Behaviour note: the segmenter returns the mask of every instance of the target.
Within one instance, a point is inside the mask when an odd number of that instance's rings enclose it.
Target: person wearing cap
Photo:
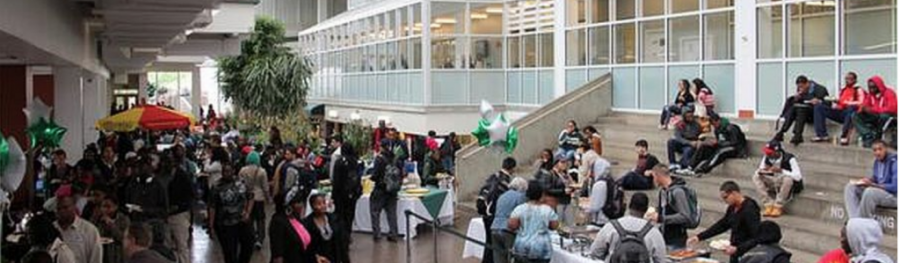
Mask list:
[[[262,243],[265,239],[265,233],[266,229],[265,220],[265,203],[269,196],[267,174],[265,170],[260,166],[261,158],[259,153],[251,150],[247,154],[245,166],[241,168],[238,174],[241,179],[245,182],[252,196],[251,213],[251,226],[255,231],[255,247],[258,249],[262,247]]]
[[[796,157],[792,154],[785,151],[779,141],[772,140],[762,149],[765,155],[762,160],[752,179],[756,187],[757,192],[764,204],[764,209],[763,216],[768,217],[778,217],[782,215],[783,211],[783,206],[789,201],[793,194],[798,194],[803,188],[803,179],[799,164]],[[775,193],[773,197],[770,193]]]
[[[780,246],[779,244],[782,238],[781,228],[777,223],[770,221],[762,221],[759,225],[756,235],[756,239],[757,245],[745,253],[739,262],[742,263],[790,263],[791,261],[792,254]]]
[[[727,118],[723,118],[714,112],[709,114],[710,123],[714,129],[714,139],[703,142],[698,150],[692,162],[693,172],[699,174],[709,173],[712,169],[721,164],[728,158],[747,157],[747,143],[746,138],[740,127],[731,123]]]
[[[797,93],[786,100],[782,115],[784,119],[784,123],[777,132],[774,139],[779,141],[783,141],[783,135],[792,125],[794,135],[790,142],[795,145],[798,145],[804,141],[802,136],[806,123],[811,123],[813,120],[813,109],[816,105],[823,104],[830,105],[830,103],[824,99],[829,96],[827,88],[809,79],[805,75],[801,75],[796,78],[795,82],[797,89]]]
[[[701,145],[699,138],[702,132],[702,128],[695,118],[692,106],[687,106],[682,109],[682,121],[676,127],[673,138],[669,139],[667,145],[667,149],[669,165],[669,170],[690,170],[690,162],[694,153]],[[676,160],[676,154],[681,154],[681,160]]]
[[[860,217],[869,218],[873,218],[877,206],[897,208],[897,154],[888,152],[886,143],[877,139],[872,145],[872,149],[874,157],[874,162],[871,176],[865,177],[858,181],[852,182],[847,184],[844,191],[846,208],[850,218]]]

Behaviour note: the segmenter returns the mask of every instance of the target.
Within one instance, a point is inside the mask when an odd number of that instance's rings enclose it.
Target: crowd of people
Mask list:
[[[790,96],[785,104],[783,124],[776,131],[773,139],[765,144],[759,166],[750,178],[759,201],[744,194],[736,181],[727,181],[721,184],[719,195],[727,207],[723,217],[697,235],[689,235],[689,230],[698,228],[702,217],[698,194],[683,177],[701,177],[729,159],[750,157],[748,142],[741,127],[717,113],[712,89],[700,79],[678,81],[679,89],[673,103],[664,107],[659,129],[673,129],[673,135],[667,142],[668,165],[649,152],[649,143],[643,139],[633,143],[638,157],[633,169],[618,177],[611,176],[610,162],[602,156],[602,137],[592,125],[581,129],[574,120],[568,120],[557,138],[558,148],[542,150],[534,165],[537,172],[530,181],[515,175],[517,160],[510,158],[504,160],[499,171],[488,176],[480,190],[476,205],[489,231],[483,262],[549,262],[552,254],[551,233],[562,227],[588,224],[600,229],[590,249],[592,257],[610,262],[668,262],[667,253],[687,248],[730,231],[729,243],[721,248],[732,262],[791,262],[791,253],[778,245],[782,237],[778,223],[764,219],[782,217],[788,202],[804,190],[804,179],[798,157],[782,147],[783,133],[793,126],[795,134],[791,142],[797,147],[802,141],[803,126],[807,123],[815,124],[816,133],[813,142],[828,141],[826,119],[842,124],[842,135],[835,140],[846,146],[854,130],[858,133],[863,146],[871,148],[874,158],[871,175],[847,185],[845,191],[846,210],[850,219],[844,233],[844,247],[824,256],[823,260],[841,256],[844,260],[820,262],[850,262],[848,258],[873,260],[852,262],[894,262],[878,250],[882,235],[879,223],[874,219],[877,208],[897,208],[897,155],[889,151],[889,144],[882,140],[882,133],[894,124],[890,122],[896,117],[896,96],[877,75],[868,79],[868,90],[856,86],[856,73],[850,72],[838,98],[828,97],[827,89],[804,76],[797,77],[797,94]],[[656,207],[649,207],[649,198],[642,190],[659,190]],[[624,201],[628,193],[630,202],[626,205]]]

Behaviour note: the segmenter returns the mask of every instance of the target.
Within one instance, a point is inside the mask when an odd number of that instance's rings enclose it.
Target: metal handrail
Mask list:
[[[409,235],[410,231],[410,216],[415,217],[423,221],[432,226],[432,229],[437,230],[433,235],[434,259],[434,263],[438,263],[438,250],[437,231],[445,232],[457,237],[481,246],[489,250],[506,250],[505,248],[499,247],[489,244],[483,242],[456,231],[452,228],[441,226],[439,220],[431,220],[410,210],[405,210],[406,222],[406,246],[407,254],[406,263],[412,263],[411,238]],[[485,231],[485,235],[491,234]]]

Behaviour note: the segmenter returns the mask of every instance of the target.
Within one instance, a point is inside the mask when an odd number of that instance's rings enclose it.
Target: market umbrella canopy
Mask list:
[[[145,105],[132,108],[132,109],[97,121],[96,128],[101,130],[108,131],[123,132],[132,131],[138,128],[150,130],[157,130],[176,129],[188,127],[196,122],[195,118],[189,114],[154,105]]]

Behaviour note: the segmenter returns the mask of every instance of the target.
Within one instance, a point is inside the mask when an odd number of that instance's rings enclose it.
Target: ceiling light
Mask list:
[[[821,1],[815,1],[803,2],[808,6],[835,6],[835,2],[833,1],[828,0],[828,1],[823,0]]]
[[[490,7],[486,9],[486,12],[489,14],[502,14],[504,10],[503,9],[502,7]]]
[[[436,21],[434,22],[441,24],[455,24],[458,22],[453,18],[438,18],[434,20]]]
[[[433,23],[429,26],[432,28],[440,28],[441,26],[441,24],[437,23]]]
[[[211,11],[211,15],[214,16],[215,16],[219,13],[220,13],[221,10],[219,9],[212,9]]]
[[[488,18],[488,14],[482,13],[471,13],[470,17],[472,18],[470,19],[486,19]]]
[[[159,53],[163,50],[160,48],[132,48],[132,52],[141,53]]]

